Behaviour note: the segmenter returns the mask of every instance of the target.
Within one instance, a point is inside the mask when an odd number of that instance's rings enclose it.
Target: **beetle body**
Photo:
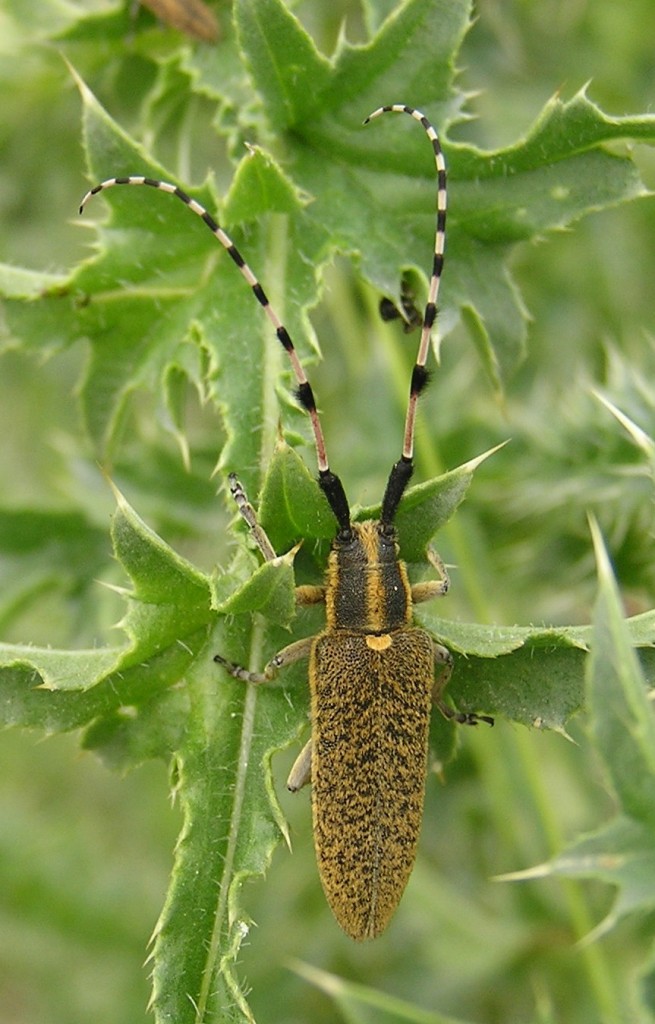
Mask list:
[[[329,559],[326,592],[327,627],[313,642],[309,667],[312,731],[311,783],[315,850],[323,887],[330,906],[343,929],[354,939],[374,938],[384,930],[399,901],[412,870],[422,818],[435,655],[434,643],[428,632],[411,626],[412,598],[405,565],[398,557],[395,538],[386,534],[378,522],[368,521],[354,526],[352,540],[345,545],[336,541]]]

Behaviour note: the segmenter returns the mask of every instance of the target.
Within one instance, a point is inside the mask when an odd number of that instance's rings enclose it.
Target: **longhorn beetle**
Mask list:
[[[363,124],[386,112],[405,112],[421,124],[433,147],[437,176],[437,214],[433,264],[418,353],[412,373],[401,457],[392,467],[384,493],[379,521],[353,522],[342,482],[330,469],[313,392],[287,330],[271,306],[263,288],[227,234],[201,205],[175,185],[144,177],[115,177],[97,185],[83,198],[80,213],[91,196],[114,185],[147,185],[178,197],[201,218],[232,258],[268,317],[291,362],[297,385],[297,398],[310,417],[318,464],[318,481],[337,523],[323,586],[301,586],[296,589],[296,604],[326,603],[326,627],[321,633],[295,642],[276,653],[261,672],[252,672],[217,655],[214,660],[234,677],[250,683],[269,683],[284,666],[308,657],[311,695],[311,737],[293,765],[287,785],[294,792],[311,780],[315,849],[323,888],[336,919],[348,935],[357,940],[375,937],[385,929],[402,895],[414,863],[424,801],[430,708],[433,701],[445,717],[466,725],[494,721],[488,716],[455,711],[441,698],[454,666],[450,652],[422,629],[412,626],[412,605],[447,594],[450,579],[440,558],[431,548],[427,556],[439,578],[410,585],[406,565],[400,558],[394,518],[413,471],[413,450],[417,402],[428,380],[427,362],[444,256],[446,212],[446,167],[437,133],[426,117],[414,108],[397,104],[376,109]],[[265,560],[272,560],[276,554],[236,476],[230,475],[230,491]]]

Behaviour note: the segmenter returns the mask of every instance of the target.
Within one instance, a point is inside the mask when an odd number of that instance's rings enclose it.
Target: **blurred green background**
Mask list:
[[[267,879],[251,886],[244,898],[256,923],[243,950],[241,970],[251,987],[250,1001],[259,1024],[335,1021],[335,1006],[288,968],[293,957],[403,997],[422,1007],[489,1024],[556,1021],[637,1020],[631,979],[653,941],[647,921],[625,922],[605,940],[586,949],[574,945],[612,905],[609,888],[550,880],[509,885],[489,877],[545,861],[569,838],[604,821],[612,808],[581,727],[574,722],[575,745],[558,735],[529,732],[499,722],[495,730],[469,730],[445,784],[430,782],[418,864],[391,930],[376,943],[357,947],[340,934],[324,902],[314,864],[308,794],[292,798],[282,790],[293,751],[277,758],[274,768],[294,842],[293,853],[280,846]],[[466,503],[439,543],[447,563],[475,565],[475,573],[454,570],[449,616],[503,622],[588,622],[596,582],[585,514],[593,510],[602,523],[630,612],[653,607],[652,496],[635,451],[589,390],[598,386],[648,433],[655,434],[652,268],[655,264],[655,203],[645,200],[598,214],[536,246],[517,248],[512,268],[532,317],[528,355],[501,405],[489,388],[463,329],[450,336],[421,414],[422,430],[436,445],[424,458],[450,468],[510,436],[513,441],[479,473]],[[122,779],[79,750],[75,738],[8,733],[0,744],[0,1024],[106,1024],[147,1019],[146,947],[165,893],[180,816],[169,804],[167,766],[153,763]],[[74,219],[86,184],[79,135],[79,98],[61,54],[70,58],[117,120],[146,137],[145,104],[159,154],[197,183],[211,165],[221,186],[230,180],[230,164],[208,127],[215,111],[199,96],[181,121],[173,88],[153,97],[159,56],[173,43],[144,10],[127,30],[121,57],[108,44],[52,41],[53,29],[69,20],[71,5],[0,0],[0,212],[3,261],[40,269],[63,270],[87,254],[90,235]],[[5,641],[77,646],[109,641],[120,605],[93,580],[120,581],[101,539],[114,503],[82,432],[73,396],[86,357],[82,346],[50,358],[22,352],[8,339],[0,361],[0,477],[4,508],[80,507],[98,524],[97,561],[88,580],[90,600],[80,600],[74,570],[55,579],[5,547],[0,555],[0,583],[13,599],[0,613]],[[609,0],[487,0],[476,5],[477,22],[465,42],[458,65],[475,119],[452,130],[451,137],[490,147],[508,143],[523,134],[553,91],[568,97],[591,78],[590,96],[608,113],[619,115],[653,109],[655,8],[650,0],[621,5]],[[354,501],[375,501],[396,451],[406,385],[390,332],[377,327],[371,295],[340,260],[327,277],[325,299],[313,318],[326,360],[312,372],[333,457]],[[162,465],[181,468],[175,444],[151,415],[147,395],[138,399],[139,444],[126,436],[116,474],[134,507],[171,543],[206,570],[226,555],[225,514],[209,477],[221,444],[220,423],[189,395],[193,481],[173,499],[160,485]],[[325,53],[333,51],[343,19],[350,39],[363,40],[363,17],[357,3],[309,0],[292,6]],[[655,155],[642,147],[633,152],[648,185],[655,183]],[[219,20],[227,23],[227,4],[215,4]],[[395,410],[380,425],[378,409]]]

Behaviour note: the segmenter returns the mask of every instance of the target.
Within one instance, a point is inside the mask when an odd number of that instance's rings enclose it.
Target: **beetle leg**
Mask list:
[[[267,562],[275,560],[277,555],[265,531],[258,521],[256,513],[248,498],[243,486],[236,475],[232,473],[228,476],[230,491],[240,514],[248,526],[251,536]],[[295,597],[297,605],[305,605],[325,603],[325,586],[302,585],[297,587],[295,591]]]
[[[274,680],[281,668],[309,655],[312,641],[311,637],[289,645],[276,654],[261,672],[253,672],[224,658],[220,655],[215,655],[214,661],[224,667],[228,673],[234,677],[250,683],[265,683]],[[265,531],[258,521],[256,513],[243,487],[236,474],[232,473],[228,476],[230,491],[239,511],[264,559],[268,562],[275,560],[277,555]],[[298,605],[320,604],[325,602],[325,586],[302,585],[295,588],[295,600]]]
[[[446,704],[442,698],[442,694],[452,674],[453,668],[453,660],[452,655],[448,649],[435,642],[434,647],[434,656],[435,664],[441,671],[435,680],[432,691],[433,702],[445,718],[452,720],[459,724],[476,725],[482,720],[493,727],[494,721],[493,717],[470,712],[460,712]]]
[[[310,636],[290,644],[279,651],[268,663],[262,672],[253,672],[224,658],[220,655],[215,655],[213,660],[224,667],[227,672],[234,677],[246,682],[259,684],[271,682],[275,679],[280,669],[309,656],[315,637]]]
[[[429,546],[427,550],[427,558],[429,562],[439,575],[439,579],[426,581],[415,584],[411,589],[412,600],[414,604],[423,602],[446,594],[450,587],[450,579],[445,565],[436,550]]]
[[[278,557],[264,529],[259,523],[254,509],[249,500],[243,487],[236,474],[232,473],[228,477],[230,491],[240,514],[248,526],[251,535],[265,560],[271,561]]]
[[[287,780],[287,787],[289,791],[296,792],[310,782],[311,778],[311,766],[312,742],[311,738],[303,747],[292,767]]]
[[[295,588],[295,596],[296,604],[301,605],[308,605],[325,603],[325,587],[321,585],[300,585]]]

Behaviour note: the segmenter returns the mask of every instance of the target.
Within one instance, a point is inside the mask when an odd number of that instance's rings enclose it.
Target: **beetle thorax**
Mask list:
[[[344,629],[364,633],[385,633],[409,624],[411,617],[411,591],[405,564],[398,558],[398,546],[395,532],[382,526],[378,521],[369,520],[352,525],[350,537],[346,540],[336,537],[328,561],[326,592],[326,610],[328,627],[335,629]]]

